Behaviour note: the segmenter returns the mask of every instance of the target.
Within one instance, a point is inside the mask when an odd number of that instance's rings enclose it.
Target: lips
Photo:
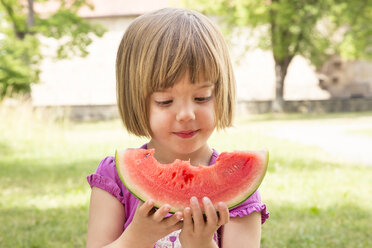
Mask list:
[[[178,136],[178,137],[185,138],[190,138],[194,136],[199,130],[188,130],[186,131],[174,132],[172,133]]]

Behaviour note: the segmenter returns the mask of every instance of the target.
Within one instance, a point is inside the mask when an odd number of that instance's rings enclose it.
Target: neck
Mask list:
[[[203,165],[209,165],[210,159],[213,153],[213,151],[207,144],[199,149],[191,153],[176,153],[165,150],[167,149],[162,149],[162,145],[157,143],[152,140],[148,143],[147,148],[150,149],[154,148],[155,152],[154,156],[160,163],[167,164],[171,163],[178,159],[186,161],[190,161],[190,164],[194,166]]]

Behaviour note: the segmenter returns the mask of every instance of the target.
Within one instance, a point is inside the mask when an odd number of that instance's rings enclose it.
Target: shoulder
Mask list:
[[[113,178],[117,176],[118,174],[116,168],[115,159],[116,158],[112,156],[108,156],[103,159],[102,159],[97,168],[96,173],[99,174],[108,176]]]
[[[95,172],[87,176],[87,180],[91,187],[97,187],[102,189],[106,191],[115,197],[121,202],[124,203],[124,197],[128,192],[128,191],[123,184],[120,179],[116,168],[115,159],[113,156],[108,156],[101,160]]]
[[[115,181],[120,180],[116,169],[115,158],[111,156],[108,156],[101,160],[95,172],[87,177],[89,183],[99,180],[103,181],[108,180],[110,179]]]

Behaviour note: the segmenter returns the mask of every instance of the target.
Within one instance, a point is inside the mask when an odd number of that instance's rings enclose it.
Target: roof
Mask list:
[[[87,2],[94,6],[93,10],[86,6],[82,7],[78,13],[80,17],[89,18],[109,17],[116,16],[135,16],[140,15],[144,13],[158,9],[168,7],[174,7],[178,6],[178,0],[88,0]],[[48,14],[55,12],[58,8],[60,4],[60,1],[50,0],[52,1],[40,2],[35,2],[34,6],[34,10],[42,16],[48,16]]]
[[[176,6],[172,3],[176,2],[173,0],[103,0],[105,1],[99,0],[89,0],[94,5],[94,9],[92,10],[87,7],[82,8],[79,12],[79,16],[90,18],[96,17],[117,16],[128,16],[139,15],[151,11],[162,8]]]

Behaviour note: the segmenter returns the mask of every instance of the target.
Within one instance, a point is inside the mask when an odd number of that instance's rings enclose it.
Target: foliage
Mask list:
[[[259,29],[258,42],[257,47],[272,51],[276,67],[276,98],[283,98],[283,91],[284,81],[289,64],[296,55],[301,55],[311,61],[314,65],[319,66],[327,60],[331,55],[339,54],[348,59],[363,58],[372,58],[372,10],[372,0],[358,0],[354,1],[342,0],[326,0],[322,1],[314,0],[220,0],[213,1],[201,0],[185,0],[186,5],[206,14],[218,16],[222,23],[228,27],[224,30],[233,31],[238,27],[242,28]]]
[[[186,5],[204,13],[218,16],[224,24],[229,26],[228,31],[233,31],[232,27],[245,27],[256,28],[268,25],[270,28],[262,29],[259,37],[260,41],[257,47],[273,50],[274,56],[280,60],[287,56],[301,55],[311,60],[315,65],[319,65],[332,54],[339,53],[346,59],[363,58],[372,58],[372,20],[372,0],[366,0],[349,1],[343,0],[328,0],[324,1],[308,0],[303,1],[291,0],[217,0],[212,2],[205,0],[185,0]]]
[[[40,44],[36,37],[28,35],[22,41],[12,36],[0,40],[0,100],[8,93],[29,92],[30,90],[30,84],[38,81],[39,70],[38,66],[41,59],[40,50]]]
[[[84,56],[88,55],[87,48],[92,41],[94,35],[99,37],[103,36],[105,29],[100,25],[92,23],[78,16],[78,10],[83,6],[93,7],[84,0],[73,0],[69,1],[59,0],[54,2],[58,4],[58,8],[50,13],[39,13],[28,9],[29,5],[25,4],[25,1],[19,0],[0,0],[0,100],[6,95],[11,95],[20,92],[30,92],[30,84],[39,82],[40,67],[40,63],[46,55],[42,51],[47,45],[41,40],[50,39],[58,40],[58,45],[54,59],[65,59],[75,56]],[[48,1],[42,0],[35,0],[27,2],[34,2],[41,9],[47,9],[43,4]]]
[[[372,28],[371,24],[372,20],[372,0],[359,0],[357,1],[346,1],[341,4],[337,13],[332,17],[336,20],[339,19],[340,26],[345,28],[344,35],[344,39],[340,43],[337,52],[343,57],[347,59],[357,59],[361,58],[366,59],[372,59]]]

